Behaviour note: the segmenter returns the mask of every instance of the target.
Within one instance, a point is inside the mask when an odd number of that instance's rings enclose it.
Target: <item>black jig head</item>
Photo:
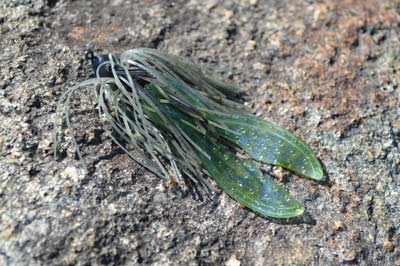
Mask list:
[[[108,54],[96,55],[95,56],[93,51],[89,49],[86,53],[85,55],[85,59],[91,62],[93,71],[96,76],[98,72],[99,77],[113,77],[109,56]]]

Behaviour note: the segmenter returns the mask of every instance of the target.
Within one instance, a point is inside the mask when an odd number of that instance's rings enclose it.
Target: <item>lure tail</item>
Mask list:
[[[121,54],[96,57],[92,53],[90,57],[97,77],[82,85],[99,84],[98,102],[99,114],[111,125],[116,136],[112,139],[133,158],[155,174],[163,178],[196,186],[198,190],[208,191],[210,186],[205,176],[210,176],[221,189],[243,205],[264,216],[286,218],[302,215],[304,207],[285,191],[282,186],[275,184],[270,176],[262,174],[254,161],[281,166],[297,174],[319,181],[324,179],[321,165],[312,150],[302,141],[283,128],[248,114],[241,105],[233,100],[243,92],[237,87],[214,77],[211,73],[182,58],[166,54],[152,49],[141,48],[127,51]],[[72,94],[80,85],[67,91],[65,98],[68,105]],[[133,155],[127,146],[143,153],[140,159]],[[244,159],[236,155],[238,153],[246,154],[250,159]],[[68,121],[68,111],[65,107],[64,112]]]

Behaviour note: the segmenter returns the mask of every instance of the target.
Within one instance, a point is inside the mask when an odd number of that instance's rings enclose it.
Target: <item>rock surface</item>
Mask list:
[[[69,0],[2,0],[0,7],[0,265],[240,265],[400,265],[400,88],[400,2],[377,0],[304,1],[238,0],[233,1],[157,0],[126,1],[122,0],[77,1]],[[331,181],[325,185],[291,175],[285,176],[283,181],[290,192],[303,202],[317,224],[297,223],[262,218],[243,208],[221,191],[209,199],[198,200],[189,195],[179,195],[168,188],[167,184],[137,165],[113,146],[97,119],[90,91],[81,91],[76,99],[77,121],[75,132],[92,173],[85,176],[76,157],[68,135],[63,139],[61,158],[55,162],[51,151],[53,122],[58,99],[67,87],[87,78],[91,70],[83,58],[84,50],[89,47],[98,52],[116,52],[142,46],[155,48],[172,53],[190,57],[193,61],[210,65],[248,91],[247,105],[258,115],[282,125],[304,139],[316,152],[326,168]]]

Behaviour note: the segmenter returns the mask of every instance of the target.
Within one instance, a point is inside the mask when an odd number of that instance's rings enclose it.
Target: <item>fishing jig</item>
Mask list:
[[[235,100],[243,91],[237,87],[214,77],[210,70],[206,70],[181,57],[170,55],[153,49],[140,48],[126,51],[120,54],[95,55],[90,50],[85,57],[91,61],[95,77],[68,89],[60,99],[59,111],[64,115],[68,127],[72,127],[68,107],[75,91],[83,87],[97,85],[97,103],[99,114],[112,128],[111,138],[133,159],[158,176],[184,186],[193,186],[196,190],[209,192],[211,188],[207,176],[212,178],[221,189],[241,204],[264,216],[279,218],[288,218],[302,215],[305,208],[270,177],[258,168],[256,162],[280,166],[302,176],[319,181],[325,180],[321,165],[312,150],[301,140],[286,130],[274,124],[251,115]],[[132,148],[141,154],[140,159],[133,155]],[[82,162],[82,155],[77,148],[78,156]],[[55,148],[58,141],[55,134]],[[78,146],[74,138],[74,145]]]

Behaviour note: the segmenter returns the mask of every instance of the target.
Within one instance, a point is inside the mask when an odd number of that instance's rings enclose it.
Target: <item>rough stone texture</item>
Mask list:
[[[400,2],[379,0],[303,1],[278,0],[188,1],[140,0],[59,1],[1,0],[0,9],[0,265],[220,265],[240,262],[244,265],[400,265],[400,146]],[[300,136],[314,149],[325,166],[330,178],[329,184],[324,185],[291,175],[283,178],[289,191],[305,204],[316,225],[264,219],[241,207],[226,195],[219,192],[209,199],[197,200],[189,195],[179,195],[170,190],[166,184],[138,166],[113,146],[98,123],[89,92],[82,91],[76,105],[80,111],[77,116],[81,122],[75,132],[93,174],[84,175],[66,136],[63,145],[63,157],[57,161],[52,158],[51,135],[57,101],[66,87],[87,78],[90,69],[83,60],[83,52],[88,46],[99,52],[116,52],[140,46],[152,47],[190,57],[195,61],[215,66],[219,71],[248,90],[247,104],[257,114],[283,126]]]

